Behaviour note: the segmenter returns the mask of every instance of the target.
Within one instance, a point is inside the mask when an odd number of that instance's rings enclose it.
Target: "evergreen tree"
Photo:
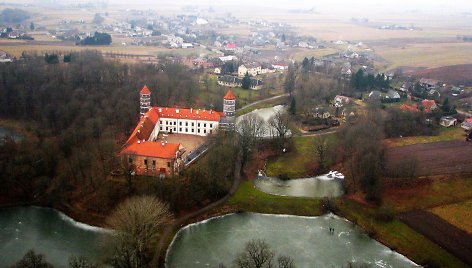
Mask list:
[[[302,62],[302,67],[305,72],[307,72],[310,68],[310,62],[307,57],[305,57]]]
[[[296,67],[293,65],[295,64],[290,64],[288,68],[288,69],[284,85],[285,92],[289,93],[291,98],[294,88],[295,88],[296,74]]]
[[[250,76],[248,72],[246,72],[246,73],[242,80],[242,88],[245,89],[249,89],[251,85],[251,80]]]
[[[291,115],[295,115],[296,113],[296,102],[295,98],[292,98],[291,101],[289,108],[289,112]]]
[[[33,31],[34,31],[35,27],[35,25],[32,21],[30,24],[30,30]]]
[[[356,89],[358,90],[362,90],[364,87],[364,73],[362,69],[359,69],[353,77],[352,75],[351,82],[351,86]]]

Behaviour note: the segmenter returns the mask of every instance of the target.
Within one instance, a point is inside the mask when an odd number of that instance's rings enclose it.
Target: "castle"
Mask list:
[[[188,135],[206,136],[215,133],[220,128],[234,126],[235,110],[236,98],[230,89],[223,99],[223,112],[218,112],[211,110],[206,110],[187,108],[151,107],[151,91],[145,85],[140,92],[140,120],[133,132],[126,142],[121,152],[122,161],[132,167],[136,174],[163,177],[171,175],[177,172],[186,165],[183,160],[186,150],[180,143],[169,143],[163,140],[159,141],[159,135],[183,134]]]

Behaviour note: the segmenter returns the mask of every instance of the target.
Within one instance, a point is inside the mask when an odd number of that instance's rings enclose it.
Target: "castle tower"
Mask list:
[[[235,116],[236,98],[230,89],[224,97],[223,108],[223,113],[230,123],[234,123]]]
[[[150,100],[151,93],[147,86],[145,85],[140,92],[140,116],[143,116],[148,112],[151,107],[151,98]]]

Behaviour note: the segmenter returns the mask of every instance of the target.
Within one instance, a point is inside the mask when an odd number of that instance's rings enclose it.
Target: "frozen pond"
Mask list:
[[[68,262],[70,256],[83,256],[88,258],[93,261],[99,260],[101,253],[101,237],[107,232],[103,229],[76,222],[64,214],[53,209],[37,207],[15,207],[11,208],[0,209],[0,267],[9,267],[21,259],[28,250],[33,249],[36,253],[40,253],[45,255],[47,261],[57,267],[68,267]]]
[[[276,112],[282,111],[286,110],[286,107],[282,105],[278,105],[270,108],[257,109],[247,114],[237,117],[235,121],[236,125],[246,116],[250,114],[255,114],[259,116],[266,123],[265,126],[265,132],[262,138],[268,138],[272,137],[273,132],[275,134],[276,132],[274,128],[269,126],[267,123],[270,118],[275,115]],[[291,134],[290,129],[287,134],[289,137]]]
[[[264,239],[277,254],[282,254],[292,257],[297,267],[345,267],[349,262],[364,263],[369,264],[373,267],[417,267],[414,263],[402,255],[363,234],[353,223],[334,215],[327,215],[316,217],[308,217],[273,215],[250,213],[239,213],[214,218],[184,227],[176,235],[168,251],[166,258],[166,264],[168,268],[181,267],[217,267],[221,262],[227,267],[232,267],[232,260],[243,250],[245,243],[251,239]],[[334,228],[334,234],[330,234],[329,228]]]
[[[285,180],[271,177],[259,176],[254,180],[254,183],[258,189],[266,193],[283,196],[306,197],[318,198],[327,197],[338,197],[343,195],[343,191],[342,180],[329,178],[325,175],[316,177]]]
[[[0,127],[0,140],[3,140],[3,138],[10,137],[14,139],[12,140],[18,141],[22,139],[24,137],[13,130],[2,127]]]

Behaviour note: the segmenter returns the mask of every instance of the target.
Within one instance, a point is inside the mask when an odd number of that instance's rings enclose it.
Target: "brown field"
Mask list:
[[[158,47],[144,46],[121,46],[117,45],[107,46],[77,46],[69,44],[57,44],[52,43],[44,44],[29,43],[21,44],[17,44],[13,45],[9,44],[8,45],[0,44],[0,49],[16,57],[20,57],[23,51],[40,53],[45,52],[74,52],[84,50],[97,50],[103,53],[131,54],[134,55],[148,55],[155,56],[161,54],[174,54],[183,56],[194,55],[198,55],[201,53],[211,53],[208,51],[198,47],[190,49],[170,49]]]
[[[433,241],[453,254],[469,265],[472,265],[472,241],[472,235],[468,234],[464,231],[459,229],[433,214],[423,210],[419,210],[410,212],[399,215],[400,219],[409,226]]]
[[[470,234],[472,234],[472,199],[464,202],[436,207],[430,210],[434,214],[438,216],[456,227],[465,231]]]
[[[472,85],[472,64],[464,64],[462,65],[458,65],[448,66],[436,68],[422,70],[414,72],[413,75],[418,77],[429,78],[437,79],[443,82],[450,84],[461,85],[459,84],[466,85]]]
[[[432,68],[446,66],[472,63],[472,43],[416,43],[402,46],[396,46],[386,45],[374,47],[375,53],[381,56],[386,62],[384,63],[378,62],[380,69],[387,70],[399,67],[417,67]]]
[[[449,174],[468,174],[472,173],[472,161],[470,161],[470,155],[472,151],[472,143],[464,141],[446,141],[440,142],[419,144],[390,148],[387,150],[387,169],[392,168],[407,155],[412,156],[418,160],[417,173],[418,176],[440,175]]]

